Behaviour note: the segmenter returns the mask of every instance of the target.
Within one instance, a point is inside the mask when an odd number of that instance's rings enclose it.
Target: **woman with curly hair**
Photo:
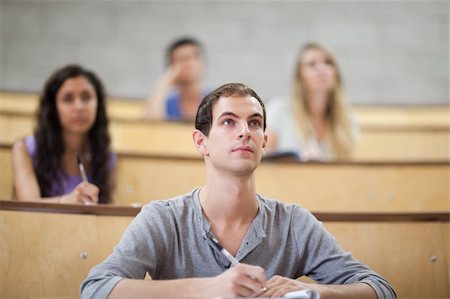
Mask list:
[[[309,43],[302,48],[298,56],[294,73],[293,84],[290,101],[285,101],[281,99],[274,99],[269,102],[267,107],[268,115],[268,133],[269,137],[267,151],[296,152],[302,161],[315,160],[320,161],[345,160],[350,158],[360,129],[353,120],[346,99],[338,66],[332,54],[319,44]]]
[[[37,124],[33,135],[14,142],[12,155],[15,193],[18,200],[44,200],[48,202],[67,203],[82,203],[86,204],[107,203],[112,202],[113,177],[117,156],[111,152],[106,109],[106,95],[102,83],[94,73],[77,65],[68,65],[54,72],[47,81],[40,99],[37,114]],[[83,181],[77,161],[78,154],[87,172],[87,181]]]

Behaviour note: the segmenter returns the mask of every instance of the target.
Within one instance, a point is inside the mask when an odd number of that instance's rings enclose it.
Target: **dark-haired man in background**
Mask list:
[[[166,61],[167,69],[159,79],[152,94],[147,100],[145,111],[145,117],[149,119],[168,120],[193,121],[198,107],[202,99],[210,90],[204,86],[203,79],[205,64],[204,49],[200,42],[195,39],[188,37],[175,40],[168,48],[166,52]]]

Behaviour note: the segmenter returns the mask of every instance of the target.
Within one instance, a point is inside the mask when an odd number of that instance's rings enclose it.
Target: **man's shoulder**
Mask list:
[[[258,197],[263,205],[267,208],[271,209],[280,210],[286,210],[303,209],[300,205],[292,203],[285,202],[278,199],[270,198],[260,194],[258,194]]]
[[[270,211],[275,214],[291,214],[295,216],[306,215],[312,215],[312,213],[307,209],[296,203],[291,203],[283,201],[276,199],[268,198],[262,195],[258,194],[258,196],[264,208]]]
[[[193,205],[194,195],[197,189],[195,189],[190,192],[170,198],[155,200],[150,202],[143,207],[142,211],[146,212],[155,211],[166,211],[170,209],[177,209],[185,207],[190,207],[191,209]]]

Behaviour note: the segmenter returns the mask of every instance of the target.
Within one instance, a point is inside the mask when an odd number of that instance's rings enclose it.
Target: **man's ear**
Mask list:
[[[192,136],[193,138],[194,144],[197,149],[202,155],[206,156],[210,155],[209,154],[207,147],[207,137],[200,131],[196,129],[196,131],[195,129]]]
[[[264,134],[264,140],[262,146],[263,154],[265,151],[268,139],[268,135],[266,134]]]

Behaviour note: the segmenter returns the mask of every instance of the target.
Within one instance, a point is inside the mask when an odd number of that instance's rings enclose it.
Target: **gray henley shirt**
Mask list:
[[[201,277],[210,277],[218,275],[230,267],[230,263],[211,243],[206,235],[212,235],[211,226],[203,215],[199,200],[199,188],[189,193],[169,200],[154,201],[146,205],[127,228],[119,243],[107,259],[93,268],[81,286],[81,298],[106,298],[117,283],[123,278],[144,279],[147,272],[155,280]],[[242,242],[236,258],[240,262],[263,267],[268,278],[278,275],[295,279],[303,275],[309,276],[320,284],[348,284],[358,282],[366,283],[372,287],[379,298],[396,298],[396,294],[392,286],[383,278],[355,259],[338,245],[335,239],[311,213],[297,205],[266,199],[258,194],[259,211]]]

